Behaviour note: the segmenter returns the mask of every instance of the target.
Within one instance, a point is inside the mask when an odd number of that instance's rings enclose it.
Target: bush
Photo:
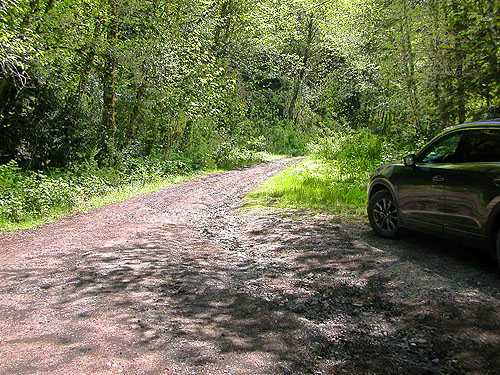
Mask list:
[[[0,184],[2,188],[0,195],[0,218],[17,222],[28,217],[34,217],[46,214],[55,207],[60,208],[66,208],[71,207],[77,202],[81,189],[75,182],[63,176],[51,176],[38,172],[24,172],[18,167],[16,162],[12,161],[7,164],[0,166]]]
[[[329,211],[353,214],[357,216],[365,214],[366,194],[366,189],[369,177],[374,168],[398,157],[397,147],[385,140],[382,136],[378,136],[365,131],[332,133],[317,137],[315,141],[306,145],[313,157],[291,167],[266,181],[258,191],[249,194],[249,203],[262,204],[272,203],[279,206]]]
[[[103,195],[123,186],[131,184],[144,184],[170,178],[185,172],[188,170],[183,162],[169,160],[156,156],[151,156],[144,159],[125,157],[114,167],[106,167],[98,168],[96,164],[90,161],[75,166],[70,170],[65,171],[54,169],[43,172],[22,171],[14,160],[0,167],[0,220],[14,222],[45,216],[55,209],[69,210],[80,202],[87,201],[97,196]]]
[[[350,131],[342,133],[334,133],[327,136],[320,137],[313,143],[308,144],[308,150],[313,156],[330,165],[326,170],[331,175],[329,188],[338,193],[341,202],[359,207],[364,206],[366,199],[366,188],[370,175],[374,169],[382,164],[398,159],[400,154],[396,145],[387,141],[385,137],[373,134],[365,130],[355,131]]]
[[[118,190],[128,186],[141,186],[166,180],[197,170],[216,167],[229,168],[271,159],[269,154],[233,147],[231,143],[222,143],[213,151],[207,148],[199,148],[190,153],[175,153],[151,155],[141,158],[127,152],[115,155],[113,166],[100,167],[92,156],[79,164],[75,164],[68,170],[51,169],[43,172],[23,171],[14,160],[0,167],[0,223],[15,222],[45,217],[55,211],[71,211],[72,208],[92,199]]]
[[[282,124],[272,127],[271,140],[271,144],[270,149],[274,152],[281,154],[286,154],[294,156],[303,155],[307,152],[306,146],[308,139],[306,135],[297,130],[292,129],[289,125]]]

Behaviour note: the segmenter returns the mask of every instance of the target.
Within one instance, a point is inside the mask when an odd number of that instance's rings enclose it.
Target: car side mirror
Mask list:
[[[414,154],[408,154],[403,157],[404,165],[407,166],[411,167],[415,167],[416,163],[415,164],[416,155]]]

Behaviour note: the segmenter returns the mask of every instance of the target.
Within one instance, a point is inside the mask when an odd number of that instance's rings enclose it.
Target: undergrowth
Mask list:
[[[269,205],[282,208],[308,209],[347,214],[362,215],[363,195],[360,187],[343,179],[334,163],[327,162],[321,159],[309,158],[287,169],[265,181],[257,190],[247,194],[247,207],[265,206]]]
[[[385,163],[400,159],[402,146],[387,142],[383,137],[363,131],[333,134],[318,138],[315,142],[308,145],[311,157],[285,170],[264,182],[258,189],[247,196],[247,202],[249,206],[271,205],[276,207],[310,209],[357,216],[364,215],[367,197],[366,192],[370,175],[375,168]]]
[[[83,211],[124,200],[140,194],[158,190],[170,184],[207,173],[274,159],[280,156],[262,152],[233,149],[218,153],[219,159],[207,166],[194,165],[187,160],[170,160],[165,157],[155,156],[136,158],[125,155],[112,166],[99,167],[96,161],[91,159],[73,166],[69,169],[49,169],[45,171],[24,171],[13,161],[0,166],[0,230],[11,230],[36,226],[59,218],[69,213]]]

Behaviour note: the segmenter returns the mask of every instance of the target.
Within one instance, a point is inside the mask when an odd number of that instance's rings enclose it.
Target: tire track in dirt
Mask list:
[[[159,374],[263,374],[288,372],[307,367],[310,358],[306,355],[316,333],[295,317],[266,300],[244,292],[236,277],[242,269],[236,234],[240,222],[235,210],[240,204],[242,196],[259,183],[297,160],[281,160],[207,176],[83,214],[74,215],[37,229],[0,236],[1,259],[0,264],[0,366],[5,374],[49,373],[54,374],[96,373]],[[300,350],[295,350],[298,340],[305,342]]]
[[[35,230],[0,236],[0,373],[11,374],[301,374],[497,374],[500,364],[500,281],[497,271],[488,260],[459,245],[411,234],[403,240],[390,241],[374,237],[364,223],[347,223],[343,217],[308,212],[257,210],[238,214],[242,196],[259,183],[297,160],[282,160],[207,176],[84,214],[71,216]]]

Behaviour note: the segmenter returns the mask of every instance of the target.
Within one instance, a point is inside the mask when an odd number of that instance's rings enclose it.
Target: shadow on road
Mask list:
[[[61,304],[73,303],[82,298],[95,297],[100,300],[107,320],[117,321],[125,332],[131,332],[134,344],[123,342],[130,350],[157,353],[165,363],[169,361],[206,371],[213,367],[234,366],[256,373],[301,373],[314,368],[345,373],[368,373],[382,369],[387,373],[460,373],[467,370],[489,373],[500,364],[497,356],[500,330],[498,295],[500,284],[495,268],[485,256],[474,254],[468,249],[439,240],[412,234],[403,240],[391,241],[378,238],[362,228],[339,225],[325,219],[269,214],[263,219],[253,221],[241,239],[242,251],[226,252],[216,245],[195,238],[188,228],[159,228],[127,246],[102,248],[86,255],[78,277],[69,282],[68,297]]]
[[[64,317],[51,333],[33,332],[29,340],[58,347],[65,352],[49,365],[32,363],[38,371],[54,371],[79,358],[111,350],[113,359],[125,373],[139,372],[137,363],[148,364],[146,373],[156,373],[170,369],[172,373],[217,374],[228,368],[231,373],[272,374],[374,374],[422,374],[467,373],[494,374],[500,366],[500,304],[498,299],[500,284],[496,269],[486,257],[443,241],[412,234],[403,240],[391,241],[377,238],[363,226],[339,224],[333,217],[275,213],[250,213],[238,237],[239,248],[231,251],[200,237],[187,225],[159,225],[135,236],[124,245],[102,247],[65,260],[70,265],[66,273],[43,274],[21,269],[8,277],[19,278],[19,287],[10,291],[21,298],[26,291],[20,285],[42,285],[42,302],[52,313]],[[35,305],[17,311],[19,321],[31,321],[30,311],[43,308]],[[109,349],[96,344],[96,335],[109,344]]]
[[[500,277],[496,267],[487,256],[448,242],[412,233],[403,240],[390,241],[376,237],[365,226],[339,224],[335,217],[321,216],[269,214],[266,219],[257,219],[251,230],[253,241],[260,245],[254,250],[257,255],[271,257],[275,263],[279,259],[295,277],[294,283],[298,289],[307,290],[297,310],[292,303],[292,311],[322,325],[335,325],[336,339],[330,342],[329,356],[341,360],[343,368],[348,374],[350,369],[356,373],[377,372],[383,367],[386,373],[450,373],[473,372],[494,374],[500,366],[500,361],[495,353],[500,349]]]
[[[360,238],[369,245],[395,255],[404,260],[408,261],[429,272],[435,273],[447,279],[455,280],[465,287],[479,290],[485,293],[496,297],[500,296],[500,270],[495,260],[486,253],[460,244],[455,242],[412,231],[408,232],[402,239],[393,240],[380,238],[371,229],[361,233]]]
[[[187,227],[160,228],[156,231],[125,246],[102,248],[82,256],[84,260],[78,272],[78,276],[68,281],[66,297],[58,302],[58,308],[79,304],[81,300],[97,299],[101,307],[73,317],[78,321],[84,317],[118,323],[125,334],[122,345],[132,351],[157,353],[165,363],[170,361],[207,372],[213,366],[221,367],[230,366],[237,373],[243,369],[249,373],[298,373],[312,365],[311,353],[319,352],[326,339],[320,330],[303,322],[295,315],[276,302],[249,292],[249,286],[260,281],[263,272],[255,272],[255,263],[251,260],[224,253],[221,248],[194,237]]]

